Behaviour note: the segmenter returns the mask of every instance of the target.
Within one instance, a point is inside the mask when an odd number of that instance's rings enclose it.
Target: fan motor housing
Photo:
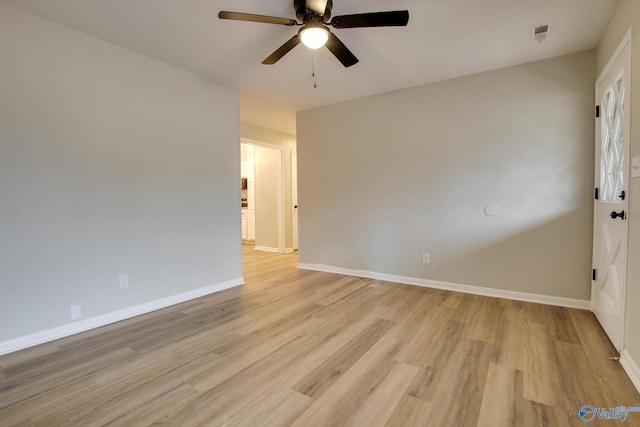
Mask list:
[[[294,6],[298,20],[306,24],[312,17],[319,16],[306,8],[306,0],[294,0]],[[332,4],[332,0],[327,0],[325,12],[321,17],[323,22],[328,22],[331,16]]]

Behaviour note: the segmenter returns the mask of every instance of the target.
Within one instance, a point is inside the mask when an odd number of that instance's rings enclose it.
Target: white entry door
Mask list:
[[[629,87],[631,60],[629,45],[629,40],[625,38],[596,84],[596,101],[600,111],[596,127],[596,160],[595,171],[596,195],[594,217],[594,240],[593,259],[595,271],[592,287],[592,307],[593,311],[614,345],[618,350],[622,350],[623,344],[625,294],[626,289],[628,192],[629,168],[630,95]]]

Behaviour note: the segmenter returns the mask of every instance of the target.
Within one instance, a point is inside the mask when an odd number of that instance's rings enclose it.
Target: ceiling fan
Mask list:
[[[333,0],[293,0],[297,20],[293,19],[251,14],[225,11],[219,12],[218,17],[222,19],[265,23],[289,26],[302,26],[297,34],[291,38],[264,60],[262,64],[274,64],[301,42],[306,46],[312,49],[317,49],[325,45],[345,67],[349,67],[359,62],[356,57],[328,27],[329,25],[337,29],[348,28],[395,26],[406,26],[409,19],[409,12],[405,10],[344,15],[331,17]]]

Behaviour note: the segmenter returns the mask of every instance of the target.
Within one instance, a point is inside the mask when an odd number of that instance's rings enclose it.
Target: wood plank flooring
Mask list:
[[[244,248],[246,285],[115,324],[0,357],[0,426],[28,425],[45,426],[144,426],[148,425],[207,426],[582,426],[577,410],[585,403],[597,407],[640,406],[640,397],[618,362],[607,360],[615,351],[591,312],[470,295],[297,269],[297,254],[277,255]],[[631,413],[624,426],[640,426],[640,413]],[[596,420],[588,425],[613,426],[621,423]]]

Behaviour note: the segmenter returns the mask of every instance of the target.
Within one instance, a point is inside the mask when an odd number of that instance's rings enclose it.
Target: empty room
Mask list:
[[[277,0],[0,0],[0,426],[521,426],[640,425],[640,266],[640,0]]]

